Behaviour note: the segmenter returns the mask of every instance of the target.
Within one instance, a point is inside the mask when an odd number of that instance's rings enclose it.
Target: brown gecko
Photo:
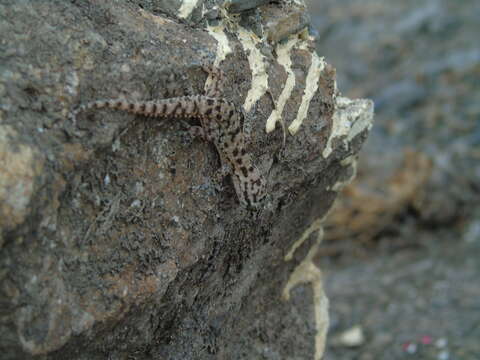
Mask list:
[[[151,117],[197,118],[200,122],[201,127],[196,126],[192,127],[190,132],[212,142],[215,146],[220,156],[223,167],[231,172],[234,188],[241,204],[249,208],[258,208],[266,194],[266,181],[254,164],[250,155],[246,150],[245,138],[242,128],[244,116],[242,111],[238,111],[233,103],[221,98],[221,85],[222,73],[217,69],[203,67],[203,70],[210,74],[212,81],[206,87],[206,95],[175,97],[156,101],[136,102],[131,102],[121,99],[110,99],[93,101],[80,106],[69,115],[74,122],[78,113],[90,109],[106,108],[119,110]]]

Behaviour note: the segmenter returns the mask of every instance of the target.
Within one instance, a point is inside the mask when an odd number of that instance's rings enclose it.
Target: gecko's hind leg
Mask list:
[[[205,65],[201,68],[209,75],[205,83],[205,94],[207,97],[218,98],[222,97],[222,93],[224,80],[224,74],[219,68],[207,65]]]
[[[232,174],[232,170],[231,166],[227,163],[223,163],[223,165],[218,169],[216,171],[213,177],[212,178],[213,184],[216,190],[220,192],[223,191],[223,184],[222,184],[225,177],[231,174]]]

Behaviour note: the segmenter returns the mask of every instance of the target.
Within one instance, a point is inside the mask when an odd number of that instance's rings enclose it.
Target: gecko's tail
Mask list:
[[[183,96],[185,97],[170,98],[157,101],[149,101],[133,102],[121,99],[110,99],[94,101],[81,105],[70,113],[69,117],[73,123],[78,114],[89,109],[99,109],[104,108],[123,111],[149,117],[166,117],[170,116],[175,117],[196,117],[200,115],[200,109],[207,107],[202,103],[207,103],[211,107],[214,100],[206,97],[198,96]]]
[[[138,114],[142,113],[146,107],[146,103],[140,103],[132,102],[121,99],[105,99],[94,101],[81,105],[72,111],[69,115],[69,119],[74,123],[78,114],[87,111],[91,109],[99,109],[106,108],[116,110],[120,110]]]
[[[98,101],[93,101],[79,106],[72,111],[71,111],[69,115],[69,119],[73,122],[75,122],[78,114],[91,109],[110,108],[115,108],[114,106],[120,101],[112,100],[96,100]]]

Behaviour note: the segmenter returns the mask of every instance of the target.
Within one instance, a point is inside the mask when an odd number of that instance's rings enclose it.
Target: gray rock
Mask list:
[[[175,12],[178,2],[131,1],[69,2],[23,0],[0,3],[0,246],[0,352],[3,359],[152,359],[202,359],[270,356],[312,359],[318,336],[312,314],[318,307],[319,275],[315,284],[295,282],[288,301],[280,297],[293,273],[307,260],[311,270],[320,229],[307,236],[288,262],[284,258],[298,238],[329,210],[337,194],[328,189],[352,172],[352,165],[341,161],[357,154],[366,137],[373,115],[370,101],[358,101],[364,111],[336,112],[335,69],[327,63],[317,75],[311,44],[292,49],[294,85],[282,115],[288,126],[297,116],[300,104],[310,95],[303,122],[295,136],[288,136],[284,145],[281,127],[267,135],[264,127],[288,76],[269,43],[242,43],[233,23],[228,38],[232,52],[219,65],[226,75],[223,96],[241,108],[253,90],[266,91],[255,83],[265,75],[270,93],[259,93],[244,125],[252,155],[268,180],[268,198],[258,212],[250,212],[238,204],[230,178],[219,184],[214,180],[221,160],[211,144],[188,138],[185,125],[196,121],[155,120],[108,110],[81,113],[73,123],[67,115],[77,105],[101,98],[155,99],[203,92],[206,76],[200,65],[213,63],[219,48],[213,33],[163,14],[160,8]],[[269,4],[263,11],[278,11],[279,4]],[[328,142],[329,158],[322,157]],[[265,74],[256,70],[264,64]]]
[[[266,4],[270,1],[268,0],[230,0],[228,7],[229,11],[234,13],[241,12],[247,10],[253,9],[261,5]]]

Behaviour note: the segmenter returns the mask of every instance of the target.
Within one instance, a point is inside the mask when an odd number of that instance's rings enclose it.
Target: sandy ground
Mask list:
[[[331,329],[326,359],[480,359],[480,186],[480,43],[477,38],[480,31],[480,3],[475,1],[452,2],[439,0],[401,1],[312,0],[310,4],[317,37],[319,53],[337,68],[339,89],[348,97],[371,97],[376,103],[376,124],[360,159],[358,180],[348,188],[330,225],[337,232],[325,244],[318,261],[327,274],[327,292],[330,299]]]

